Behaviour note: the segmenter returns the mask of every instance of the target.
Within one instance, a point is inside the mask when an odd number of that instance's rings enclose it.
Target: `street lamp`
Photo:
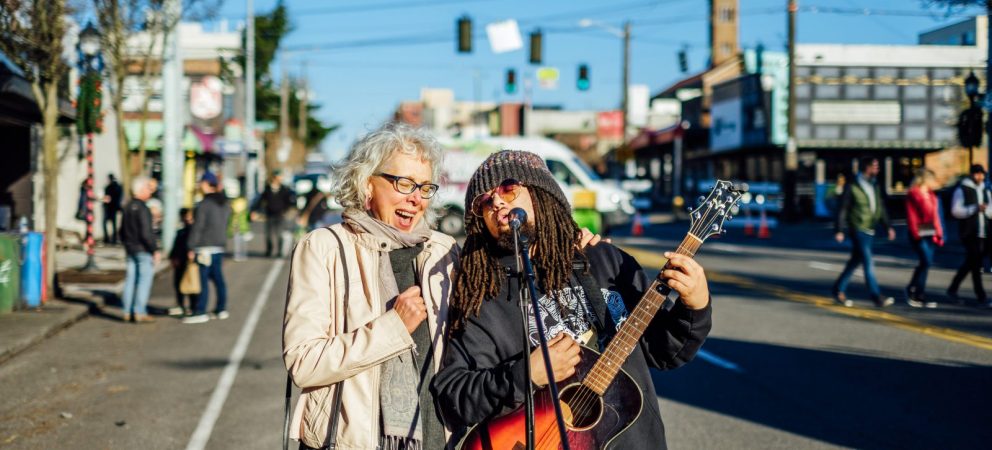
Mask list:
[[[85,154],[87,170],[85,185],[85,212],[86,232],[85,245],[87,256],[87,261],[81,272],[94,272],[99,270],[95,264],[93,227],[94,217],[94,198],[93,133],[101,133],[102,125],[101,105],[102,99],[101,75],[103,68],[103,62],[100,52],[100,33],[90,21],[79,35],[77,50],[79,54],[78,62],[80,71],[79,92],[77,99],[76,125],[79,132],[86,135],[86,150]]]
[[[628,108],[629,66],[631,26],[629,21],[625,22],[622,30],[618,28],[590,19],[586,18],[580,20],[578,25],[583,28],[594,27],[602,29],[623,40],[622,77],[621,111],[622,119],[623,146],[626,146],[627,142],[628,116],[627,112]]]

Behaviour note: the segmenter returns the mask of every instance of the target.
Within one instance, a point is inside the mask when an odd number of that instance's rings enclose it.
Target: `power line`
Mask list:
[[[940,18],[961,17],[971,17],[975,14],[959,13],[943,13],[939,14],[934,12],[915,10],[873,9],[875,8],[847,7],[840,7],[809,5],[805,5],[799,7],[799,12],[818,14],[817,13],[844,15],[883,16],[922,17]]]

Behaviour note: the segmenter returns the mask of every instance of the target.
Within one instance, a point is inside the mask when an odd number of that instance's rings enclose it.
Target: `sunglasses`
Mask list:
[[[497,195],[505,202],[512,202],[519,196],[520,188],[524,186],[523,183],[515,179],[506,179],[491,191],[476,196],[471,205],[471,213],[478,217],[483,217],[485,211],[493,208],[494,196]]]

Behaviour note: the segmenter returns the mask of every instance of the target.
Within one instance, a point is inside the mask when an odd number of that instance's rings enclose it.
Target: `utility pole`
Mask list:
[[[299,112],[298,116],[299,120],[298,130],[298,137],[306,151],[306,139],[308,132],[307,124],[308,118],[308,99],[309,95],[306,70],[306,64],[305,60],[302,64],[302,73],[299,82],[300,86],[297,92],[300,92],[299,101]]]
[[[791,220],[796,218],[797,208],[796,188],[797,180],[798,163],[797,146],[795,134],[795,118],[796,98],[795,94],[796,68],[795,60],[796,56],[795,46],[796,36],[796,15],[798,8],[797,0],[788,0],[788,116],[787,129],[788,137],[785,152],[785,170],[783,182],[784,206],[784,218]]]
[[[290,134],[289,113],[289,104],[290,86],[288,72],[286,67],[285,60],[283,60],[281,73],[280,94],[280,137],[281,141],[280,145],[284,145],[289,139]]]
[[[625,21],[623,31],[623,48],[622,71],[622,95],[621,100],[623,136],[622,146],[626,149],[628,133],[628,106],[629,70],[630,43],[631,33],[631,25],[630,21]]]
[[[167,39],[164,43],[165,51],[162,69],[163,87],[163,111],[164,139],[161,157],[162,167],[162,199],[163,203],[162,232],[162,247],[164,252],[168,253],[175,237],[179,206],[182,194],[181,178],[182,170],[181,160],[183,153],[180,147],[183,125],[183,109],[181,101],[185,97],[181,91],[183,72],[181,49],[179,42],[179,21],[182,5],[180,0],[165,0],[166,23],[173,24],[172,30],[166,33]]]
[[[245,75],[245,119],[243,140],[246,159],[246,197],[250,203],[258,193],[258,161],[263,160],[263,154],[261,148],[255,160],[251,160],[250,153],[255,150],[254,135],[256,116],[255,85],[255,25],[253,0],[246,0],[246,12],[245,65],[244,71]]]

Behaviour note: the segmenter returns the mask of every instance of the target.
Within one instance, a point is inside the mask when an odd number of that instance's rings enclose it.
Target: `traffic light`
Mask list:
[[[542,60],[542,34],[540,30],[536,30],[530,34],[530,53],[529,62],[532,64],[541,64]]]
[[[678,61],[679,67],[682,73],[687,73],[688,71],[687,51],[684,49],[678,51]]]
[[[467,16],[463,16],[457,20],[457,51],[460,53],[472,53],[472,20]]]
[[[976,106],[972,106],[961,113],[959,117],[958,126],[958,134],[959,140],[962,146],[968,148],[977,147],[981,145],[982,139],[983,127],[982,110]]]
[[[508,69],[506,72],[505,90],[507,94],[513,94],[517,91],[516,74],[514,69]]]
[[[585,91],[590,88],[589,69],[586,64],[579,64],[578,68],[577,89],[581,91]]]

